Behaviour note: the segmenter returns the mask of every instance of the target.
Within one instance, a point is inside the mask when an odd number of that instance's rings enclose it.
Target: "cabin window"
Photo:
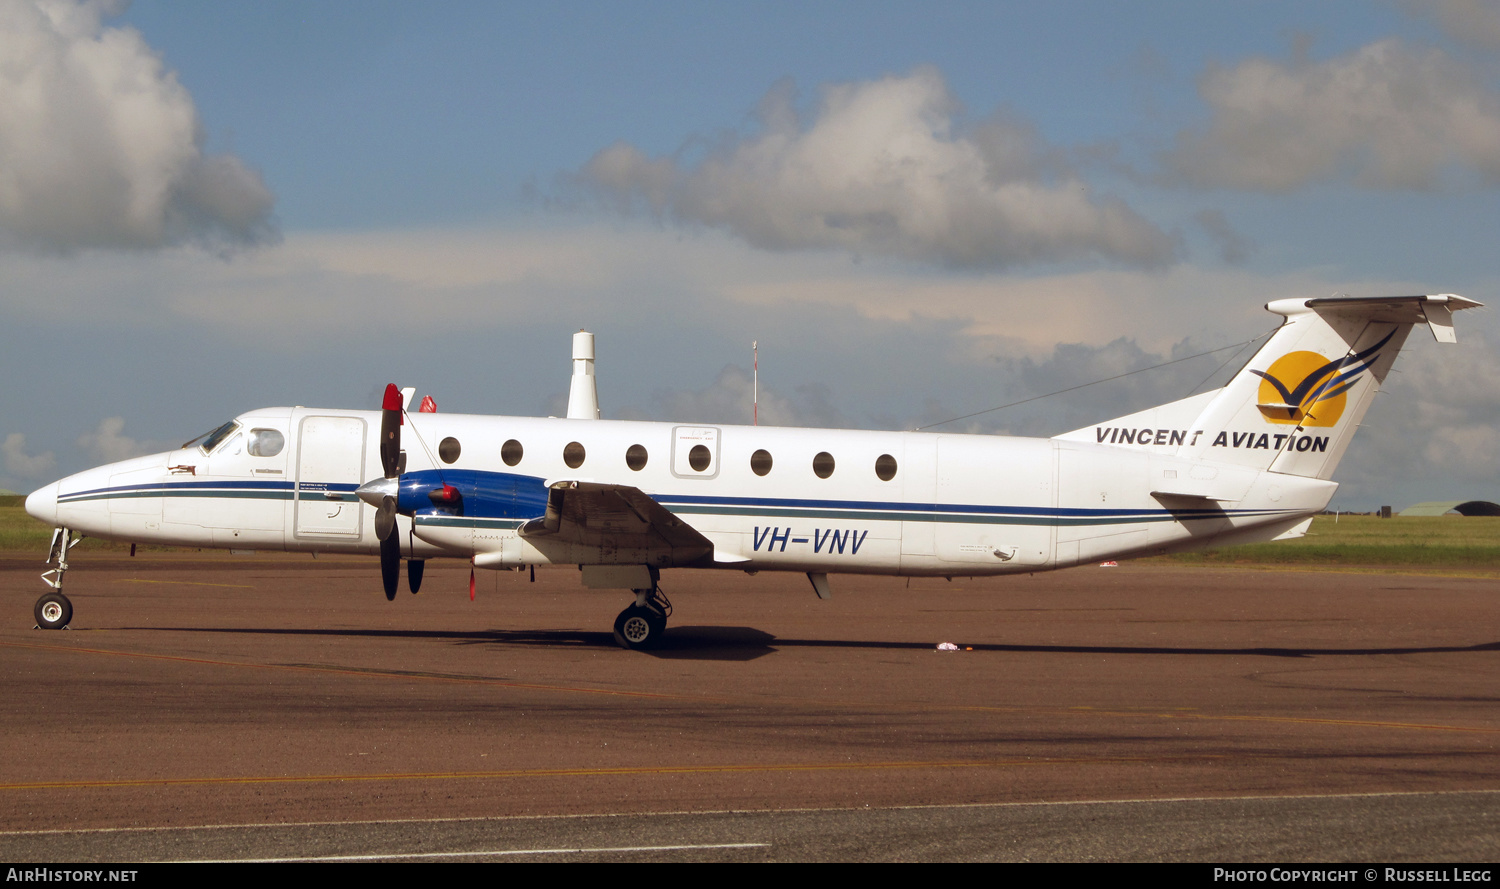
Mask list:
[[[814,473],[820,478],[826,479],[833,474],[835,466],[835,461],[832,455],[827,452],[820,452],[814,457],[812,465]]]
[[[567,444],[563,450],[563,458],[565,463],[569,468],[577,469],[584,463],[586,454],[584,447],[581,443],[575,441]]]
[[[753,472],[759,476],[765,476],[771,471],[773,463],[772,455],[766,449],[758,449],[751,455],[750,462],[750,466]]]
[[[648,461],[648,453],[645,447],[639,444],[634,444],[627,449],[625,458],[628,468],[634,471],[640,471],[645,467]]]
[[[251,430],[248,447],[249,454],[258,457],[275,457],[283,450],[285,442],[284,434],[277,429],[258,428]]]
[[[705,446],[700,444],[692,447],[688,456],[688,461],[691,468],[697,472],[703,472],[709,467],[711,460],[711,451]]]
[[[889,481],[896,475],[897,469],[897,462],[895,458],[888,454],[883,454],[876,459],[875,466],[875,472],[878,478],[883,481]]]
[[[439,455],[443,462],[451,464],[458,460],[461,452],[461,446],[459,441],[453,437],[446,437],[440,442],[438,451]]]
[[[514,439],[510,439],[503,444],[501,450],[501,456],[506,465],[511,466],[515,466],[521,461],[524,451],[522,444],[518,441]]]

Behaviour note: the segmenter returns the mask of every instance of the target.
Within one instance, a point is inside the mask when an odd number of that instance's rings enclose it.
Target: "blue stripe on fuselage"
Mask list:
[[[1112,509],[795,498],[746,497],[658,494],[652,497],[668,509],[688,515],[717,513],[764,516],[867,518],[877,520],[1003,523],[1012,518],[1019,524],[1115,524],[1132,521],[1163,521],[1271,515],[1284,510],[1195,508],[1170,510],[1163,508]],[[401,477],[397,507],[406,514],[456,512],[473,519],[525,520],[541,516],[546,510],[547,492],[542,478],[522,474],[460,469],[410,471]],[[58,495],[58,503],[123,497],[264,497],[268,499],[291,499],[295,492],[324,492],[353,493],[359,485],[350,483],[294,482],[288,480],[206,481],[196,480],[106,487]],[[461,507],[452,510],[436,507],[427,495],[447,484],[459,490]]]

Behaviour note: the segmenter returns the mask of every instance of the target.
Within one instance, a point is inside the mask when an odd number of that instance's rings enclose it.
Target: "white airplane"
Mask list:
[[[591,335],[576,336],[570,417],[538,419],[406,411],[411,391],[388,386],[381,412],[282,407],[248,412],[176,450],[114,463],[69,476],[29,495],[27,513],[56,527],[44,579],[51,588],[34,606],[39,628],[62,628],[73,615],[61,585],[74,535],[179,546],[379,554],[387,598],[395,598],[401,560],[416,593],[426,558],[464,558],[480,569],[517,569],[549,564],[578,564],[585,587],[633,590],[636,599],[616,618],[615,637],[627,648],[650,648],[659,642],[672,608],[657,584],[661,569],[683,567],[806,572],[818,597],[829,598],[829,573],[951,577],[1037,572],[1116,558],[1299,537],[1337,489],[1330,476],[1414,324],[1426,322],[1439,342],[1456,342],[1451,312],[1480,305],[1454,294],[1363,298],[1282,299],[1265,306],[1285,321],[1225,387],[1044,440],[998,436],[598,420]]]

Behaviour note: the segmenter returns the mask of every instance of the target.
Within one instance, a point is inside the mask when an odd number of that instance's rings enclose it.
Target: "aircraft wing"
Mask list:
[[[535,540],[542,538],[608,549],[670,549],[679,560],[713,552],[713,543],[637,487],[566,479],[549,484],[545,514],[522,525],[519,531],[520,536]]]

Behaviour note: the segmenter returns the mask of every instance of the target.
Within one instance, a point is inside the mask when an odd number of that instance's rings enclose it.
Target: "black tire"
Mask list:
[[[650,650],[659,646],[666,626],[666,619],[651,609],[630,605],[618,615],[614,625],[614,636],[619,646],[633,650]]]
[[[34,617],[39,628],[46,629],[61,629],[69,625],[72,617],[73,609],[70,600],[58,591],[42,595],[37,601],[34,607]]]

